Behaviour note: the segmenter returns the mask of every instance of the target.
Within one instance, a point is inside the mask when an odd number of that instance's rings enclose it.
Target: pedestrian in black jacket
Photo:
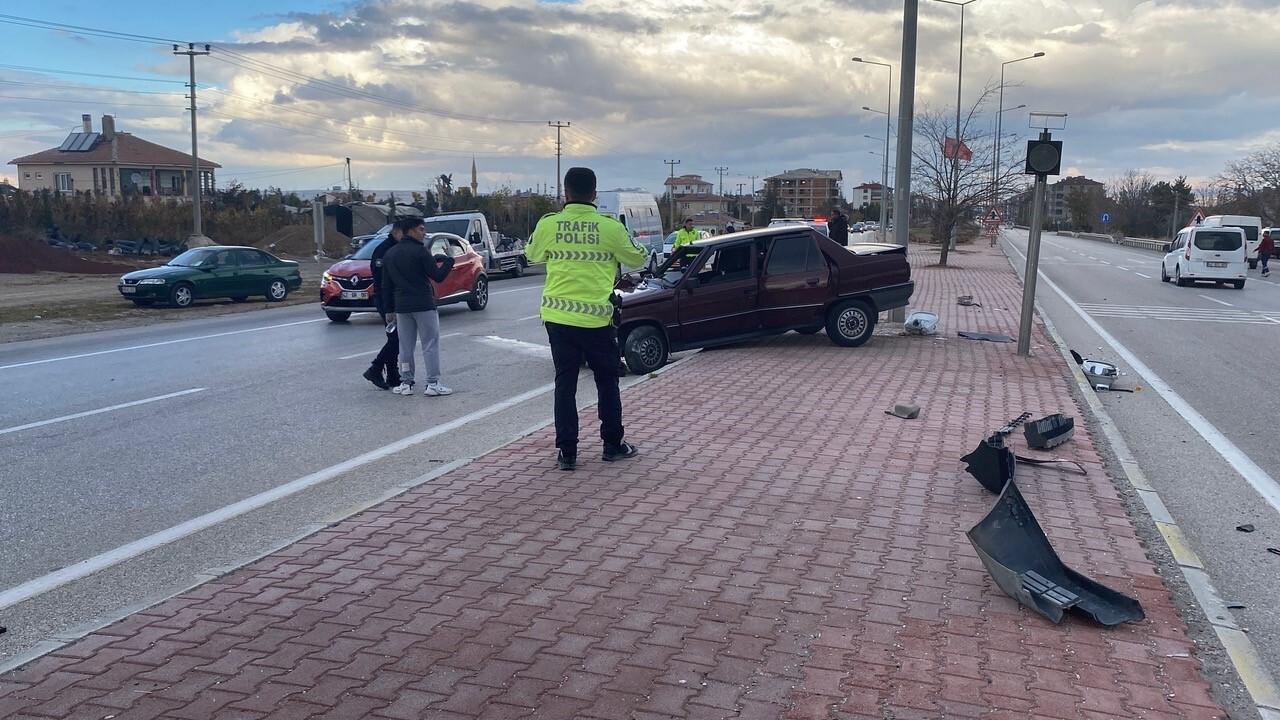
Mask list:
[[[386,338],[382,347],[370,367],[362,376],[381,389],[397,388],[401,383],[398,365],[399,341],[396,325],[388,320],[390,302],[384,284],[382,269],[385,255],[403,236],[403,221],[397,221],[393,226],[388,238],[379,243],[372,254],[371,263],[375,305],[386,329]]]
[[[849,224],[847,216],[841,211],[837,210],[834,217],[829,220],[828,225],[828,231],[830,239],[841,245],[847,246],[849,239]]]
[[[423,394],[427,396],[452,395],[452,390],[440,383],[439,320],[431,281],[440,282],[446,278],[454,263],[453,258],[446,255],[431,255],[423,243],[426,235],[423,220],[418,217],[403,221],[403,238],[383,256],[382,277],[391,305],[387,316],[395,320],[399,337],[400,384],[392,390],[399,395],[412,395],[415,382],[414,348],[420,338],[426,372]]]

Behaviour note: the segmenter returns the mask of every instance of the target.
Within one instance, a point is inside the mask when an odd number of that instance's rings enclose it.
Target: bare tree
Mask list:
[[[1155,180],[1146,172],[1129,168],[1124,175],[1111,181],[1107,192],[1114,200],[1118,213],[1117,224],[1124,234],[1140,234],[1143,228],[1150,224],[1153,213],[1150,202],[1151,192]]]
[[[1014,184],[1010,179],[1020,175],[1019,164],[1011,160],[1009,153],[1003,152],[993,185],[991,171],[994,152],[993,136],[990,129],[975,121],[998,89],[989,85],[961,117],[959,146],[966,148],[973,156],[955,162],[951,154],[956,145],[946,142],[957,135],[953,111],[927,107],[917,114],[915,121],[916,140],[913,149],[913,190],[925,201],[931,220],[931,233],[934,241],[941,243],[940,265],[947,265],[949,252],[949,239],[959,223],[980,207],[992,207],[1015,194]],[[1007,148],[1015,144],[1006,139],[1003,144]]]
[[[1250,154],[1241,160],[1230,162],[1218,180],[1226,192],[1225,204],[1235,205],[1237,209],[1269,219],[1276,218],[1280,213],[1280,143],[1274,143]]]

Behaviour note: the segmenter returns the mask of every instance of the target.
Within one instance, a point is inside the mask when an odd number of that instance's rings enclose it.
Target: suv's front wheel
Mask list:
[[[847,347],[856,347],[864,344],[871,338],[877,318],[875,314],[865,302],[858,300],[850,300],[836,305],[829,311],[826,324],[826,330],[829,337],[835,344]]]
[[[467,301],[468,306],[470,310],[477,311],[485,309],[489,298],[489,293],[487,279],[483,274],[476,278],[471,295]]]

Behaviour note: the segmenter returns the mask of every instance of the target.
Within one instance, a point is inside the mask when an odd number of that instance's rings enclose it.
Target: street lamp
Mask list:
[[[887,204],[888,180],[889,144],[891,134],[892,100],[892,85],[893,69],[891,64],[867,60],[860,57],[854,57],[850,59],[856,63],[870,64],[885,67],[889,72],[887,87],[886,109],[883,113],[886,118],[886,125],[885,146],[882,179],[882,191],[879,226],[882,235],[886,233],[888,215]],[[872,112],[880,112],[864,106],[863,109]]]
[[[1003,97],[1005,66],[1018,62],[1043,57],[1045,52],[1037,52],[1032,55],[1004,62],[1001,65],[1001,76],[999,88],[999,95],[997,121],[993,152],[992,191],[992,202],[993,208],[999,201],[999,182],[998,178],[1001,140],[1003,105]],[[1018,107],[1025,107],[1024,104]]]
[[[977,1],[975,0],[936,0],[934,1],[961,7],[960,36],[960,43],[957,82],[956,133],[955,139],[956,143],[953,149],[953,174],[952,185],[953,197],[952,201],[954,206],[955,197],[959,191],[959,158],[961,143],[961,108],[962,86],[965,9],[967,5]],[[950,246],[954,250],[956,235],[956,222],[953,218]]]

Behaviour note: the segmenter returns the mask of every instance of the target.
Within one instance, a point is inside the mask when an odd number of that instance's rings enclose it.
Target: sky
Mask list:
[[[548,3],[535,0],[220,0],[216,3],[170,3],[159,13],[153,1],[53,2],[12,7],[0,15],[0,162],[58,145],[84,113],[116,115],[116,128],[189,152],[190,129],[185,96],[187,61],[161,42],[136,42],[16,24],[13,15],[77,26],[214,45],[212,56],[197,58],[200,155],[223,165],[217,182],[311,190],[345,183],[344,158],[351,157],[353,180],[364,189],[425,190],[441,172],[466,185],[474,157],[481,192],[555,185],[555,133],[547,121],[564,121],[562,164],[594,167],[602,188],[633,187],[659,192],[675,158],[677,174],[697,173],[716,183],[722,166],[726,193],[791,168],[840,169],[847,188],[880,179],[886,117],[861,108],[886,108],[886,68],[850,62],[854,55],[894,65],[893,107],[897,111],[903,4],[895,0],[587,0]],[[1007,65],[1003,107],[1028,106],[1004,114],[1004,134],[1029,135],[1028,110],[1065,112],[1064,171],[1108,182],[1131,168],[1205,184],[1229,162],[1280,138],[1280,53],[1268,28],[1280,26],[1280,2],[1270,0],[975,0],[965,11],[962,104],[966,111],[999,82],[1000,63],[1044,51],[1046,56]],[[915,111],[955,114],[959,52],[959,7],[921,0]],[[972,116],[974,134],[993,134],[997,100],[991,94]],[[0,165],[0,177],[16,178],[14,165]],[[1004,140],[1014,153],[1022,139]]]

